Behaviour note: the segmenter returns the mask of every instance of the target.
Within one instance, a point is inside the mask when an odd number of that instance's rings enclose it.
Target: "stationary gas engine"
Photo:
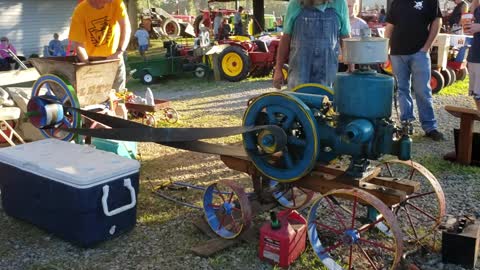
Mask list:
[[[244,115],[244,126],[279,125],[287,135],[287,141],[283,149],[278,149],[276,140],[268,131],[243,134],[245,148],[256,167],[266,176],[280,182],[289,182],[294,181],[308,174],[318,162],[329,162],[343,155],[351,156],[351,162],[347,173],[354,177],[361,177],[368,170],[369,160],[375,160],[386,154],[394,155],[403,160],[410,160],[411,139],[408,134],[408,128],[398,128],[391,119],[394,84],[394,79],[390,76],[379,74],[370,68],[370,64],[386,62],[387,56],[387,39],[365,37],[347,39],[345,46],[347,51],[344,56],[348,63],[360,65],[355,72],[337,74],[333,92],[326,87],[311,85],[305,85],[287,92],[277,92],[264,94],[252,100]]]

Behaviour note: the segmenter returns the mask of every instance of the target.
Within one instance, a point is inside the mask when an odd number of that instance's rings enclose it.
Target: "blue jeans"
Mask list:
[[[413,109],[413,101],[411,93],[411,87],[414,91],[419,114],[419,119],[423,130],[427,133],[438,128],[437,123],[434,115],[432,94],[430,85],[431,71],[430,54],[420,51],[410,55],[391,55],[391,61],[394,75],[396,76],[398,83],[398,99],[401,113],[400,118],[401,121],[411,121],[415,120]]]

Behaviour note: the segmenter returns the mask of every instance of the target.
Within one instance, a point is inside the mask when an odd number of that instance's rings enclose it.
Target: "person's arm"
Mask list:
[[[108,59],[120,59],[123,55],[127,48],[130,40],[131,32],[131,27],[128,16],[129,15],[125,14],[125,17],[118,22],[120,26],[121,31],[120,40],[118,47],[115,53],[107,58]]]
[[[426,52],[428,52],[429,51],[431,47],[433,42],[437,36],[440,31],[440,30],[442,23],[442,18],[440,17],[438,17],[434,19],[434,20],[430,25],[430,29],[428,38],[424,45],[421,49],[421,51]]]
[[[480,23],[466,23],[464,27],[466,35],[467,34],[472,35],[476,33],[480,32]],[[480,0],[473,0],[470,7],[471,9],[472,14],[475,10],[480,4]]]
[[[72,40],[72,44],[74,49],[77,53],[77,56],[82,63],[87,63],[88,65],[89,61],[88,58],[89,58],[84,44],[79,42],[73,41]]]
[[[8,49],[11,49],[9,50],[15,54],[17,53],[17,52],[15,48],[12,44],[9,44],[8,47]]]
[[[282,70],[283,66],[287,61],[290,49],[291,35],[289,34],[285,34],[281,37],[277,52],[275,69],[273,81],[273,86],[278,89],[281,89],[284,80]]]

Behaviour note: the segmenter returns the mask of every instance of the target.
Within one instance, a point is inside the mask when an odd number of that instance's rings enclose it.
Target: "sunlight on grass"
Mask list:
[[[441,96],[449,96],[464,95],[468,95],[469,79],[468,75],[463,81],[457,81],[451,85],[440,90],[436,95]]]

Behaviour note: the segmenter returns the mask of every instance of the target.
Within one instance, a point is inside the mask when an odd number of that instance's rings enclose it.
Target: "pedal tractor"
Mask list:
[[[171,75],[177,75],[191,72],[196,78],[205,78],[209,71],[209,69],[207,65],[203,63],[201,57],[194,56],[193,48],[184,45],[178,44],[174,41],[166,41],[162,43],[166,50],[166,54],[156,57],[152,57],[147,61],[143,61],[129,62],[129,65],[132,71],[132,77],[135,79],[139,79],[144,84],[149,85],[153,83],[156,78]]]
[[[447,65],[447,70],[453,70],[453,77],[452,81],[464,80],[468,74],[466,66],[466,61],[468,54],[469,49],[473,40],[473,36],[461,35],[455,35],[451,34],[450,37],[450,50]]]
[[[313,84],[300,86],[292,91],[266,93],[251,100],[244,115],[244,126],[276,125],[282,128],[287,136],[286,147],[279,148],[274,136],[265,130],[243,134],[243,144],[248,157],[221,156],[222,161],[230,168],[250,174],[253,180],[262,183],[255,186],[266,186],[281,205],[290,208],[297,208],[308,203],[314,191],[321,193],[311,206],[308,218],[308,237],[314,252],[328,269],[397,269],[405,243],[425,243],[439,224],[445,212],[445,197],[438,181],[426,168],[410,160],[412,142],[410,138],[408,124],[398,128],[391,119],[394,79],[390,76],[377,73],[369,68],[371,64],[382,63],[387,60],[387,39],[366,37],[345,39],[345,58],[348,63],[361,65],[354,73],[338,73],[333,91]],[[227,180],[208,186],[204,198],[204,210],[207,221],[214,232],[225,238],[235,238],[251,224],[251,213],[245,193]],[[333,162],[343,156],[350,156],[350,163],[345,169]],[[377,162],[385,155],[395,156],[399,159],[384,162]]]
[[[272,71],[275,65],[277,51],[280,41],[280,37],[272,36],[261,37],[252,41],[248,38],[241,36],[233,36],[226,40],[219,41],[221,51],[218,58],[218,68],[222,77],[227,80],[233,82],[240,81],[248,77],[263,77],[269,75]]]

